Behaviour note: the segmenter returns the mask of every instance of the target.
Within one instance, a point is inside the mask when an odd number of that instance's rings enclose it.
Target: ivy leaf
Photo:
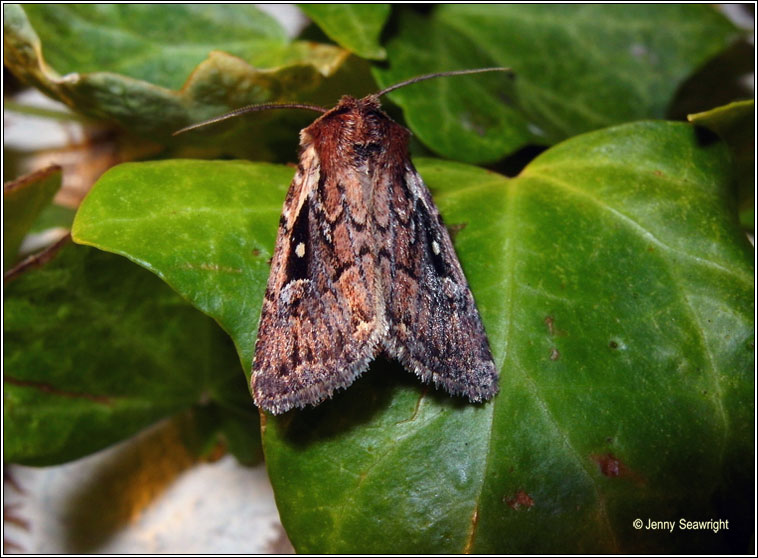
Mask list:
[[[524,117],[512,106],[514,90],[512,76],[500,73],[433,79],[399,89],[389,94],[389,98],[403,108],[405,121],[422,142],[439,153],[457,160],[469,162],[493,162],[535,140]],[[410,12],[403,12],[399,20],[397,35],[387,44],[389,66],[374,66],[371,71],[380,85],[385,87],[422,74],[438,71],[492,67],[500,65],[496,59],[485,54],[475,42],[453,28]]]
[[[32,234],[55,228],[61,229],[70,230],[72,224],[75,216],[75,209],[53,203],[43,208],[29,230]]]
[[[156,277],[120,257],[69,243],[44,267],[23,273],[4,287],[4,456],[7,461],[35,465],[49,465],[77,459],[125,438],[156,421],[206,400],[225,408],[226,421],[248,412],[248,427],[254,434],[258,424],[250,402],[242,408],[231,392],[230,381],[248,397],[236,365],[236,356],[228,339],[213,322],[187,304]]]
[[[24,237],[29,231],[42,210],[48,205],[61,186],[61,166],[53,165],[22,177],[4,185],[3,222],[3,268],[5,272],[15,263],[19,247]]]
[[[500,393],[493,402],[478,407],[423,387],[399,367],[380,363],[341,395],[315,409],[265,419],[264,450],[282,521],[299,552],[458,553],[569,553],[746,551],[752,540],[752,500],[743,490],[752,477],[753,291],[752,251],[730,210],[728,159],[718,142],[703,146],[690,126],[665,123],[641,123],[583,135],[547,151],[513,180],[461,166],[424,161],[418,168],[432,188],[447,222],[466,226],[456,235],[456,247],[482,314],[500,373]],[[725,518],[734,529],[715,539],[712,531],[660,533],[634,530],[633,520],[668,518]]]
[[[729,159],[723,144],[683,123],[643,122],[582,135],[545,152],[514,179],[464,165],[429,159],[416,161],[455,237],[456,248],[480,309],[500,373],[500,393],[491,403],[475,405],[425,386],[398,365],[379,360],[354,385],[318,407],[267,418],[263,426],[266,459],[282,520],[295,547],[302,552],[454,553],[561,552],[744,552],[752,537],[752,500],[744,489],[753,476],[753,253],[732,212]],[[161,276],[199,308],[219,321],[235,340],[245,372],[249,373],[255,334],[281,202],[293,170],[271,165],[235,162],[169,161],[119,166],[103,176],[79,210],[74,226],[75,240],[127,256]],[[712,531],[635,531],[634,519],[727,519],[731,528],[715,538]]]
[[[512,67],[516,77],[513,87],[492,88],[480,103],[481,95],[471,95],[469,80],[437,80],[435,84],[413,86],[390,95],[404,109],[406,119],[422,141],[441,155],[469,162],[493,161],[515,151],[527,140],[550,144],[583,132],[633,120],[664,117],[678,87],[692,72],[738,37],[738,29],[708,5],[504,5],[450,4],[439,6],[428,19],[409,12],[401,12],[397,32],[387,44],[389,66],[374,69],[374,75],[383,87],[431,71],[497,66]],[[502,140],[494,130],[508,126],[512,129]]]
[[[254,58],[264,48],[280,48],[287,43],[286,33],[275,19],[251,5],[229,6],[194,5],[108,4],[97,5],[83,4],[25,4],[23,10],[45,47],[47,62],[62,74],[108,71],[148,82],[170,89],[179,89],[193,69],[208,56],[210,50],[217,49],[244,59]]]
[[[390,5],[386,4],[300,4],[299,6],[307,16],[311,18],[324,32],[328,36],[344,48],[362,57],[372,59],[385,59],[386,53],[379,43],[380,33],[390,13]]]
[[[160,142],[195,141],[204,136],[196,134],[176,140],[170,136],[174,131],[247,104],[304,98],[311,102],[332,102],[352,79],[345,76],[355,72],[354,62],[346,66],[350,53],[337,47],[303,42],[289,43],[278,24],[253,6],[209,5],[21,5],[5,4],[4,8],[5,64],[19,78],[83,114],[115,123],[127,130]],[[271,126],[245,138],[255,140],[246,152],[265,152],[266,146],[278,141],[277,130],[282,126]],[[213,129],[229,133],[229,126]]]
[[[695,124],[703,126],[715,132],[727,143],[735,159],[736,173],[739,191],[739,208],[740,222],[746,230],[753,230],[755,226],[754,206],[755,202],[755,153],[754,130],[755,109],[753,100],[735,102],[704,112],[688,115],[688,120]]]
[[[174,159],[160,162],[129,163],[116,166],[103,175],[81,205],[74,222],[71,235],[75,241],[125,256],[157,274],[199,309],[215,319],[230,335],[236,344],[245,372],[249,374],[257,325],[279,218],[285,194],[294,171],[286,166],[238,161],[211,161]]]

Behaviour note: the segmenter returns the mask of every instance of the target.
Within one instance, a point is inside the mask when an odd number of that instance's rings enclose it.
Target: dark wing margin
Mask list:
[[[431,382],[454,395],[463,395],[475,402],[491,399],[497,392],[497,373],[483,325],[472,295],[453,247],[451,240],[427,187],[409,162],[402,181],[394,186],[395,191],[390,201],[393,220],[391,244],[380,251],[389,259],[382,266],[390,332],[385,344],[385,351],[426,382]]]

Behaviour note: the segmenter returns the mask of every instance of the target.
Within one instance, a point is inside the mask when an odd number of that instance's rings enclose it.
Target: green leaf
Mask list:
[[[116,166],[103,175],[81,205],[73,225],[72,234],[74,241],[123,255],[157,274],[201,310],[216,319],[235,341],[245,372],[249,375],[256,330],[279,218],[287,187],[294,170],[285,166],[237,161],[207,161],[175,159],[161,162],[131,163]]]
[[[516,180],[464,165],[428,159],[415,161],[455,236],[456,248],[477,301],[501,375],[499,394],[493,402],[477,406],[424,386],[397,365],[378,360],[354,385],[316,408],[267,418],[263,426],[266,460],[281,517],[296,548],[302,552],[452,553],[559,552],[745,552],[752,539],[752,500],[745,488],[753,479],[753,253],[731,210],[730,169],[724,146],[682,124],[655,122],[628,125],[580,136],[544,152]],[[293,170],[270,165],[230,162],[175,161],[123,165],[105,174],[81,206],[74,227],[75,240],[128,256],[159,274],[199,308],[216,318],[235,340],[247,374],[281,201]],[[632,528],[634,519],[680,519],[728,519],[730,530],[660,533]]]
[[[31,233],[44,231],[53,228],[62,228],[70,231],[74,219],[76,211],[71,208],[53,203],[44,207],[30,229]]]
[[[485,103],[464,89],[470,78],[451,78],[430,86],[413,86],[390,95],[401,106],[412,129],[430,147],[443,155],[471,162],[491,161],[514,151],[527,139],[525,121],[539,143],[550,144],[579,133],[637,119],[663,117],[680,83],[697,68],[728,45],[738,35],[735,27],[708,5],[496,5],[450,4],[439,6],[428,19],[410,13],[401,13],[397,34],[387,43],[389,67],[375,69],[375,76],[383,87],[430,71],[497,66],[513,67],[516,75],[514,87],[490,93]],[[509,141],[498,140],[494,130],[485,148],[479,146],[481,134],[488,138],[488,121],[499,122],[499,127],[511,126]],[[448,103],[458,95],[459,101]]]
[[[4,185],[3,216],[3,266],[4,272],[12,267],[15,262],[19,247],[22,241],[43,209],[48,206],[61,184],[61,167],[54,165],[27,175]]]
[[[469,162],[488,162],[495,161],[527,144],[534,139],[523,116],[509,105],[513,92],[512,76],[501,73],[433,79],[399,89],[389,94],[390,99],[402,107],[407,124],[422,142],[437,152],[454,159]],[[433,20],[429,21],[411,12],[400,17],[398,35],[387,44],[389,67],[372,67],[372,72],[382,88],[422,74],[440,71],[499,66],[498,60],[484,54],[476,43],[454,29]]]
[[[447,222],[466,225],[456,236],[456,247],[483,317],[501,377],[500,393],[491,404],[473,405],[424,388],[398,367],[379,363],[357,383],[321,407],[265,420],[264,450],[282,521],[299,553],[476,553],[745,552],[752,540],[752,500],[743,490],[753,475],[753,253],[730,211],[728,159],[718,143],[702,146],[690,126],[665,123],[641,123],[583,135],[547,151],[513,180],[458,165],[425,161],[417,166],[432,188]],[[729,519],[732,530],[718,534],[678,530],[665,536],[632,528],[635,518]]]
[[[24,4],[23,9],[45,48],[46,61],[61,74],[106,71],[142,80],[170,89],[179,89],[194,68],[206,58],[212,49],[221,50],[244,59],[254,58],[264,48],[279,48],[287,43],[286,34],[275,19],[251,5],[141,4]]]
[[[341,71],[350,53],[333,46],[302,42],[288,43],[277,23],[252,6],[209,5],[54,5],[44,4],[25,6],[6,4],[4,8],[4,63],[21,79],[87,116],[116,123],[125,129],[164,143],[173,142],[172,132],[247,104],[283,100],[333,101],[336,97],[332,89],[350,81]],[[275,139],[276,126],[251,135],[256,142],[247,151],[261,150]],[[181,142],[197,141],[198,135],[182,137]]]
[[[695,124],[703,126],[715,132],[726,142],[733,154],[735,162],[739,193],[739,208],[740,222],[745,229],[752,231],[755,227],[755,217],[754,213],[755,197],[755,126],[755,109],[753,100],[735,102],[704,112],[688,115],[688,120]]]
[[[300,8],[332,39],[341,46],[362,57],[372,59],[383,59],[387,56],[379,41],[380,33],[390,13],[390,5],[386,4],[299,4]]]
[[[24,273],[5,286],[4,311],[4,456],[7,461],[36,465],[49,465],[79,458],[127,437],[155,421],[189,407],[201,400],[208,400],[229,410],[226,417],[234,417],[248,411],[250,431],[257,431],[257,421],[236,364],[236,356],[226,336],[208,318],[196,311],[154,276],[120,257],[69,243],[47,266]],[[238,406],[228,384],[233,381],[248,399],[246,407]]]

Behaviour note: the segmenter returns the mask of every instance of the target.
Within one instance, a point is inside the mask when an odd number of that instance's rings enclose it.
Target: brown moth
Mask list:
[[[508,69],[490,68],[421,76],[360,99],[344,96],[332,110],[300,104],[252,105],[200,125],[246,112],[271,108],[306,108],[324,113],[300,133],[299,165],[284,202],[259,325],[251,381],[253,397],[258,406],[274,414],[322,402],[339,389],[348,387],[380,353],[396,359],[426,382],[476,402],[490,399],[497,391],[498,377],[481,319],[447,231],[426,185],[412,164],[408,152],[409,131],[382,112],[378,97],[396,88],[434,77]]]

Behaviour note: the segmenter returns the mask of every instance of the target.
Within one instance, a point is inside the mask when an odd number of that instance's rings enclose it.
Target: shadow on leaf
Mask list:
[[[434,399],[437,405],[458,409],[470,404],[465,398],[450,396],[443,391],[422,383],[415,375],[405,370],[402,364],[379,356],[370,366],[352,385],[315,407],[291,411],[281,417],[281,428],[285,438],[294,445],[302,448],[332,438],[342,437],[354,429],[376,422],[379,415],[386,411],[398,398],[398,391],[414,392],[418,395],[415,401],[409,400],[409,414],[405,420],[413,420],[417,409],[418,401],[426,397]]]

